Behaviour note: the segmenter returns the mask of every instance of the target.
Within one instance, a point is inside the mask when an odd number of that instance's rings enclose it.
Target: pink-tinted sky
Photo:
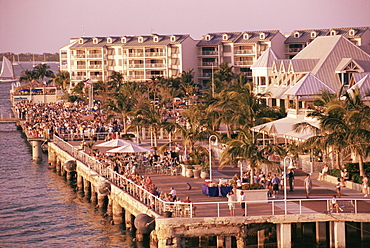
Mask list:
[[[152,33],[165,34],[189,34],[195,39],[200,39],[202,35],[212,32],[268,30],[279,30],[284,33],[299,29],[370,26],[370,0],[0,0],[0,52],[30,52],[34,53],[57,52],[59,48],[69,43],[69,38],[85,36],[143,35]]]

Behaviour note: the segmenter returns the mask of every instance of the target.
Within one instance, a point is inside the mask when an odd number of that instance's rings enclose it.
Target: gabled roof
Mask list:
[[[341,62],[343,58],[350,58],[354,60],[366,71],[370,71],[370,56],[347,39],[340,35],[328,36],[318,37],[314,40],[304,49],[297,54],[292,60],[303,59],[313,59],[318,60],[312,71],[310,72],[336,92],[341,86],[340,78],[335,72],[336,69]]]
[[[332,29],[329,31],[329,35],[330,33],[330,31],[337,31],[336,32],[337,35],[341,35],[348,39],[353,38],[360,38],[364,33],[366,31],[370,28],[368,27],[349,27],[345,28],[341,27],[336,27],[334,28],[330,28]],[[353,35],[351,34],[354,33]]]
[[[363,100],[365,100],[369,99],[369,96],[365,96],[370,93],[370,74],[369,74],[365,76],[359,81],[355,84],[349,89],[346,91],[351,94],[352,93],[357,89],[359,90],[360,95]]]
[[[238,43],[255,43],[263,41],[270,41],[281,31],[277,30],[267,30],[265,31],[246,31],[241,34],[235,41],[236,45]],[[263,32],[265,35],[265,39],[260,39],[260,36]],[[247,34],[248,38],[249,39],[245,39],[244,34]]]
[[[124,46],[166,46],[170,44],[179,44],[191,36],[189,35],[146,35],[142,36],[124,36],[94,37],[84,37],[79,39],[84,39],[82,44],[79,43],[78,39],[76,43],[71,46],[72,49],[81,47],[86,48],[96,48],[94,47],[100,48],[108,45],[109,46],[115,45]],[[93,40],[94,38],[98,38],[98,43],[94,45]],[[125,37],[127,42],[122,44],[121,39]],[[107,43],[107,38],[112,38],[112,43]],[[175,36],[175,41],[171,41],[171,36]],[[139,42],[139,37],[143,38],[143,42]],[[157,36],[158,40],[156,43],[154,40]]]
[[[271,68],[276,60],[280,59],[279,58],[271,48],[268,48],[257,60],[251,67],[252,68],[256,68],[260,67],[265,68]]]
[[[293,73],[297,73],[302,72],[307,73],[311,71],[319,60],[317,59],[294,59],[296,60],[291,60],[290,63],[288,71]]]
[[[319,36],[325,36],[329,33],[329,29],[313,29],[309,30],[296,30],[291,33],[287,38],[285,41],[285,44],[296,43],[308,43]],[[311,37],[311,33],[314,32],[315,32],[316,37]],[[298,37],[296,37],[295,33],[299,34]]]
[[[332,94],[336,94],[334,90],[330,88],[324,83],[316,77],[313,74],[309,73],[300,80],[297,83],[284,93],[286,95],[304,96],[307,95],[319,95],[323,93],[324,92],[328,92]]]
[[[241,32],[225,32],[221,33],[209,33],[203,36],[201,40],[197,43],[197,46],[212,45],[217,45],[221,44],[225,42],[235,42],[235,41],[241,34]],[[228,37],[227,41],[223,39],[223,35],[225,35],[225,33]],[[207,40],[208,36],[211,39]]]

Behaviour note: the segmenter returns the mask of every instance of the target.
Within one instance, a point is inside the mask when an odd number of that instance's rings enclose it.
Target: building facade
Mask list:
[[[81,81],[89,79],[95,82],[99,80],[108,80],[113,70],[122,73],[125,81],[147,81],[154,77],[166,77],[164,78],[178,77],[184,71],[196,68],[196,42],[188,35],[157,35],[153,34],[148,36],[97,37],[84,37],[71,39],[69,44],[60,49],[60,69],[70,72],[71,76],[72,86]]]

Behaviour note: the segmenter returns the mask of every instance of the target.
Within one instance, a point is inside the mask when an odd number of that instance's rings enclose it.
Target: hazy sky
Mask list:
[[[0,52],[30,52],[34,53],[57,52],[59,48],[69,43],[69,38],[85,36],[144,35],[153,33],[162,34],[189,34],[195,39],[200,39],[202,35],[211,32],[270,30],[279,30],[283,32],[290,32],[297,29],[370,26],[370,0],[228,0],[0,0]]]

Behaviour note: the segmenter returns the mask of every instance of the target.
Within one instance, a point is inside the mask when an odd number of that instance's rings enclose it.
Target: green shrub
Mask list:
[[[362,176],[361,176],[358,174],[353,174],[352,177],[352,181],[355,183],[360,183],[361,185],[362,181]]]
[[[338,169],[332,169],[329,171],[329,175],[339,178],[338,177],[340,178],[341,176],[341,171]]]

